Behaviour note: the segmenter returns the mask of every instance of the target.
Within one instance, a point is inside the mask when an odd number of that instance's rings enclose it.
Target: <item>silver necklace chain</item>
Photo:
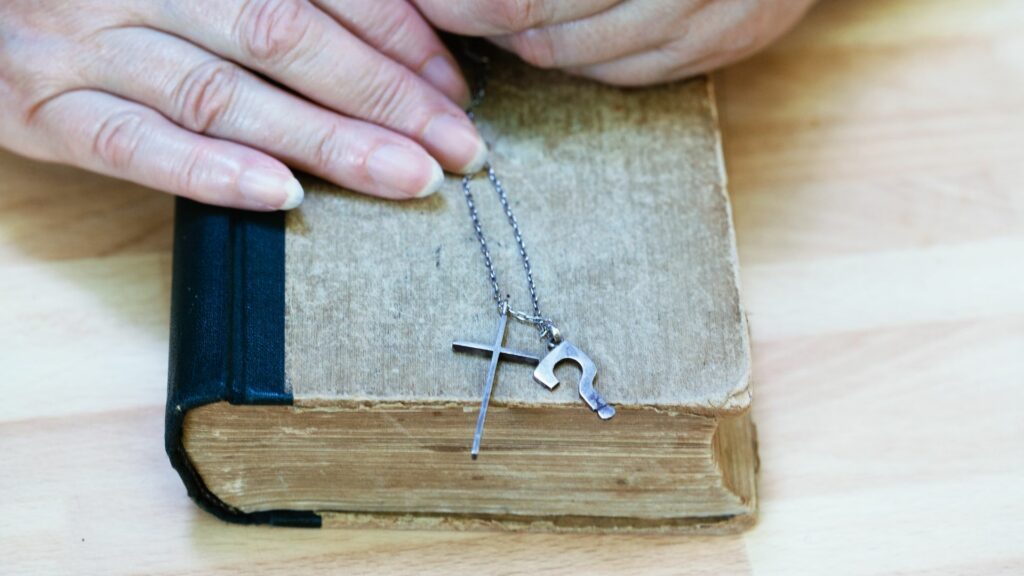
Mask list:
[[[551,319],[545,317],[541,314],[539,300],[530,261],[518,222],[512,210],[506,190],[491,164],[487,162],[484,166],[489,182],[496,193],[509,223],[513,231],[526,277],[532,304],[532,314],[513,309],[509,300],[509,295],[502,296],[501,290],[487,240],[482,228],[470,185],[476,174],[462,176],[462,188],[475,234],[480,246],[491,285],[493,295],[499,314],[507,314],[521,322],[532,325],[539,331],[541,339],[546,339],[550,345],[557,345],[561,340],[561,336]],[[486,91],[486,80],[490,61],[485,57],[467,51],[468,56],[479,64],[482,71],[478,85],[466,113],[471,120],[475,120],[475,110],[483,101]]]

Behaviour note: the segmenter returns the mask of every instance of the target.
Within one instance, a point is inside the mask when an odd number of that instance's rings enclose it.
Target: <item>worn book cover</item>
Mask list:
[[[398,203],[365,197],[308,178],[305,204],[288,214],[250,214],[179,201],[176,225],[167,450],[193,498],[207,510],[232,521],[317,526],[322,524],[424,527],[577,530],[733,530],[750,524],[756,513],[756,442],[749,416],[751,401],[748,333],[739,298],[737,260],[710,80],[703,78],[644,90],[609,87],[501,59],[492,68],[487,99],[476,114],[528,246],[542,312],[597,363],[596,388],[618,413],[603,421],[581,401],[577,387],[580,371],[568,364],[557,367],[561,385],[551,391],[533,381],[533,367],[503,361],[499,367],[478,460],[469,455],[488,359],[452,352],[452,341],[490,342],[498,320],[489,281],[458,179],[450,177],[440,192],[426,199]],[[530,305],[517,244],[487,178],[477,178],[473,189],[501,286],[521,309]],[[546,351],[532,328],[511,321],[506,346],[543,355]]]

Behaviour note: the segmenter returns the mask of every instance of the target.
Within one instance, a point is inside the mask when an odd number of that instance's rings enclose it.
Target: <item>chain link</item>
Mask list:
[[[499,314],[507,313],[518,321],[533,325],[540,333],[541,339],[546,339],[551,344],[557,344],[560,339],[559,332],[551,320],[542,315],[530,261],[518,222],[512,210],[507,193],[492,165],[488,161],[483,168],[492,187],[496,193],[509,223],[513,231],[526,277],[532,304],[532,314],[516,310],[511,307],[508,295],[502,296],[497,275],[487,240],[482,228],[470,184],[476,175],[465,175],[462,179],[462,188],[475,234],[479,244]],[[467,55],[480,65],[481,70],[478,88],[473,95],[467,114],[471,120],[475,120],[475,109],[482,103],[486,93],[486,80],[489,70],[489,60],[485,57],[466,50]]]

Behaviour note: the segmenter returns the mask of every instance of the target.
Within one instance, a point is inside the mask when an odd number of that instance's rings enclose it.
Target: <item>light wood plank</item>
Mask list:
[[[310,531],[228,526],[193,508],[162,452],[162,418],[170,215],[168,198],[104,179],[0,155],[0,436],[0,572],[144,574],[450,573],[453,567],[478,573],[815,574],[1019,574],[1024,572],[1024,420],[1021,416],[1024,337],[1019,280],[1024,232],[1024,140],[1019,103],[1024,102],[1024,4],[1016,0],[836,0],[824,2],[779,46],[717,76],[743,276],[754,339],[755,413],[762,455],[761,523],[742,537],[699,538],[361,531]],[[58,391],[75,399],[57,403]]]

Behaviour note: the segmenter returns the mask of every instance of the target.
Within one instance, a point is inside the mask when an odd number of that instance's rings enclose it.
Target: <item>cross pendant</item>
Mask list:
[[[495,380],[498,363],[502,359],[535,365],[542,361],[539,357],[526,353],[504,347],[508,317],[507,310],[503,309],[501,313],[495,337],[493,346],[462,341],[453,342],[452,347],[454,351],[480,354],[491,357],[487,377],[484,383],[483,394],[472,445],[471,456],[474,460],[478,457],[484,422]]]

